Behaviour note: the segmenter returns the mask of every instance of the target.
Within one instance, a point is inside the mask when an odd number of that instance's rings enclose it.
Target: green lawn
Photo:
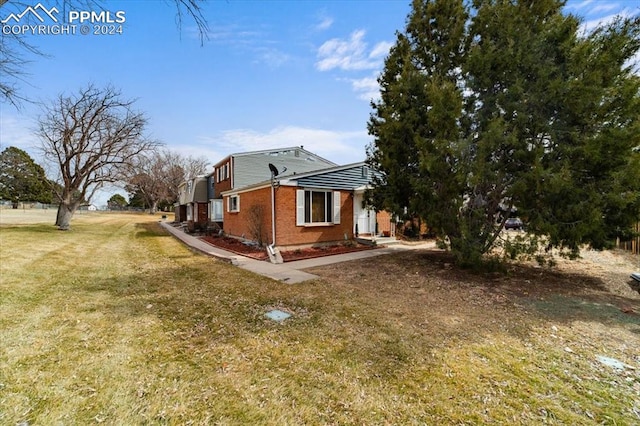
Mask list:
[[[324,278],[298,285],[282,284],[192,252],[163,231],[157,223],[159,216],[84,212],[73,219],[71,232],[58,231],[50,222],[55,212],[35,214],[1,211],[0,222],[0,424],[296,424],[639,424],[640,420],[640,322],[635,315],[613,316],[615,308],[594,314],[551,316],[544,302],[555,303],[554,297],[534,301],[528,296],[496,293],[497,289],[463,273],[441,274],[416,254],[380,257],[376,269],[366,262],[317,270]],[[595,355],[611,356],[637,368],[618,371],[597,363]],[[266,311],[276,308],[293,313],[292,318],[278,324],[263,317]],[[637,299],[622,300],[637,308]]]

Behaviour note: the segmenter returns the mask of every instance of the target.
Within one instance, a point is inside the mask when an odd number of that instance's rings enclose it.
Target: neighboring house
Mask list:
[[[229,209],[223,205],[222,193],[233,189],[246,187],[269,179],[271,175],[269,164],[275,166],[283,176],[287,175],[304,173],[335,166],[336,164],[306,150],[301,146],[299,147],[290,147],[231,154],[215,164],[212,176],[213,196],[209,198],[210,202],[209,212],[211,221],[221,224],[226,220],[225,214]],[[237,206],[232,206],[232,210],[236,210]]]
[[[372,172],[366,164],[362,162],[341,166],[335,166],[304,173],[294,173],[276,176],[273,187],[271,181],[267,180],[251,185],[222,191],[224,212],[224,230],[226,234],[271,244],[275,233],[275,245],[287,249],[304,246],[332,243],[353,239],[357,233],[361,235],[370,235],[376,233],[376,222],[380,226],[382,221],[385,228],[390,226],[390,219],[387,213],[378,214],[373,210],[363,206],[365,189],[370,185]],[[272,209],[275,213],[275,221],[272,221]]]
[[[208,218],[210,222],[221,222],[222,216],[222,210],[218,211],[213,211],[214,204],[213,200],[215,199],[215,178],[214,173],[210,173],[212,174],[207,175],[207,189],[208,211]],[[216,218],[220,218],[220,220],[213,220]]]
[[[175,206],[175,222],[186,222],[188,230],[192,231],[198,228],[202,228],[206,227],[209,219],[208,214],[208,184],[209,180],[207,176],[199,176],[182,183],[179,187],[179,192],[178,201]]]

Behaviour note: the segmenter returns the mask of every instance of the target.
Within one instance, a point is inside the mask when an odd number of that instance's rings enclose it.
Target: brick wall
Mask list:
[[[312,244],[344,241],[345,232],[349,239],[353,238],[353,198],[349,192],[341,192],[341,224],[325,226],[296,226],[296,187],[283,187],[276,188],[275,196],[276,202],[276,245],[280,247],[285,246],[312,245]],[[240,236],[244,234],[245,238],[252,239],[249,226],[250,208],[254,204],[263,206],[263,227],[266,231],[267,237],[264,241],[271,242],[271,188],[267,187],[253,191],[239,194],[240,200],[240,211],[236,213],[226,212],[227,202],[227,196],[224,202],[225,211],[224,224],[224,231],[228,234],[234,236]]]
[[[387,211],[378,211],[376,217],[378,225],[378,233],[391,236],[395,235],[395,226],[390,219],[392,219],[391,214]]]
[[[215,182],[214,187],[214,198],[222,198],[221,193],[223,192],[231,189],[231,179],[229,178],[219,182]]]
[[[225,196],[223,201],[224,215],[223,229],[225,233],[232,236],[241,237],[252,240],[256,239],[252,236],[251,225],[252,220],[250,212],[253,205],[262,206],[262,219],[261,223],[263,231],[263,238],[266,243],[271,243],[271,204],[270,187],[269,187],[239,194],[239,212],[231,212],[227,211],[228,201],[228,196]]]

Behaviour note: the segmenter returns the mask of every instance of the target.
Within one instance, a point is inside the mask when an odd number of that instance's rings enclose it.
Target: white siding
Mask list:
[[[279,171],[281,175],[290,175],[294,172],[298,174],[305,173],[322,169],[333,166],[333,164],[327,161],[322,161],[319,157],[308,155],[305,151],[297,149],[289,149],[285,150],[275,150],[271,153],[267,152],[261,152],[253,154],[235,156],[233,159],[233,188],[240,188],[250,185],[269,180],[272,175],[268,166],[269,163],[273,164]],[[299,151],[298,157],[294,152]]]

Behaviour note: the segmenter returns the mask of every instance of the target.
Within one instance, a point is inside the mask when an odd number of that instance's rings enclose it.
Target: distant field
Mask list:
[[[582,261],[561,263],[555,271],[524,265],[512,265],[507,275],[476,275],[453,267],[450,255],[438,251],[410,252],[312,269],[321,279],[296,285],[277,282],[193,252],[165,232],[157,223],[161,215],[82,212],[73,219],[70,231],[60,232],[52,225],[55,211],[0,211],[0,425],[175,424],[359,425],[416,424],[441,425],[512,424],[640,425],[640,293],[627,281],[638,259],[616,252],[585,252]],[[265,313],[276,308],[293,315],[281,324],[265,318]]]
[[[39,209],[12,209],[2,208],[0,211],[0,225],[19,224],[36,224],[49,223],[53,225],[55,223],[57,208]],[[143,216],[150,216],[145,213],[128,213],[114,212],[96,211],[78,210],[74,216],[74,220],[84,220],[87,218],[98,218],[105,215],[111,215],[128,217]],[[173,220],[173,213],[166,213],[169,220]],[[161,212],[154,217],[158,220],[161,216]]]
[[[4,208],[0,210],[0,225],[15,224],[30,224],[45,223],[49,222],[53,225],[55,223],[56,213],[56,209],[8,209]]]

